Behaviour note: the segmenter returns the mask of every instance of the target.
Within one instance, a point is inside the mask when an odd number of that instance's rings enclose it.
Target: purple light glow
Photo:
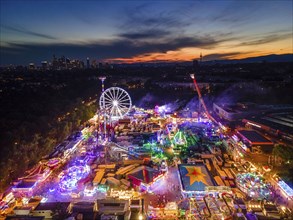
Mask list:
[[[75,166],[71,167],[67,170],[59,174],[60,181],[59,185],[60,189],[61,192],[65,193],[69,193],[75,190],[78,186],[78,182],[83,179],[87,177],[90,171],[90,167],[86,165],[87,166]]]

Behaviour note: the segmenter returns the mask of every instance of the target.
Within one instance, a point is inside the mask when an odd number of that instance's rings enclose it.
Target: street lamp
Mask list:
[[[139,220],[143,220],[143,216],[140,212],[139,216]]]

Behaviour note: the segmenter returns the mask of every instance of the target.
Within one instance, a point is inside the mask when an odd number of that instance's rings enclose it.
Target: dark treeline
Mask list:
[[[277,172],[279,176],[281,176],[283,180],[290,184],[289,185],[293,186],[293,174],[292,176],[293,168],[293,152],[291,147],[285,145],[277,144],[279,145],[275,145],[275,146],[272,153],[273,155],[282,159],[282,163],[280,167]],[[281,169],[284,167],[286,167],[286,169]]]
[[[8,73],[4,76],[6,89],[2,87],[0,100],[0,189],[4,189],[9,183],[22,175],[27,169],[35,164],[45,155],[51,152],[56,144],[59,143],[74,131],[78,129],[84,122],[94,115],[97,109],[97,104],[95,101],[97,95],[99,83],[95,73],[85,72],[36,72],[16,73]]]

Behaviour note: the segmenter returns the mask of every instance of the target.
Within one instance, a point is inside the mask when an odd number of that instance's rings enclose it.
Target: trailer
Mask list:
[[[220,176],[215,176],[214,179],[216,182],[218,186],[225,186],[225,184],[221,178]]]
[[[107,178],[107,182],[109,185],[116,186],[120,186],[121,184],[120,180],[117,179],[113,177],[109,177]]]
[[[96,185],[100,184],[101,180],[102,180],[105,173],[105,170],[103,169],[98,169],[96,173],[96,175],[93,181],[92,181],[94,186],[98,186]]]

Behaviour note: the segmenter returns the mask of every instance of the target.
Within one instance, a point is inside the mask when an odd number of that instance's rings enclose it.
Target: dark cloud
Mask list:
[[[149,39],[160,38],[168,36],[170,33],[169,31],[157,30],[143,30],[145,31],[135,32],[124,33],[117,35],[120,37],[125,38],[131,40]]]
[[[244,2],[238,1],[231,1],[228,5],[221,10],[220,10],[212,16],[210,18],[211,21],[215,22],[219,22],[223,23],[232,24],[232,26],[244,25],[245,24],[252,21],[255,17],[255,13],[258,12],[260,7],[261,7],[261,3],[253,1],[252,2],[242,1]],[[240,10],[235,10],[238,9]]]
[[[97,59],[129,58],[140,55],[157,52],[164,53],[171,50],[176,50],[187,47],[208,48],[213,48],[225,39],[219,40],[210,36],[192,37],[182,36],[178,37],[165,39],[153,42],[135,41],[124,38],[117,38],[117,40],[93,42],[89,44],[62,44],[58,43],[54,44],[28,44],[10,43],[9,46],[3,47],[1,51],[1,60],[2,64],[6,64],[11,63],[11,59],[16,64],[18,63],[39,62],[43,59],[51,59],[52,55],[55,54],[59,56],[64,55],[70,58],[78,58],[82,59],[86,57],[91,57]]]
[[[2,28],[7,29],[5,30],[16,32],[22,34],[34,36],[43,38],[53,40],[57,39],[57,38],[50,35],[40,33],[32,31],[29,30],[22,27],[14,27],[6,25],[2,25]]]
[[[139,6],[132,8],[127,9],[125,13],[127,17],[121,26],[122,29],[128,28],[126,29],[144,30],[145,28],[150,29],[156,29],[173,30],[173,31],[177,29],[182,32],[182,29],[193,23],[184,19],[179,12],[180,9],[168,11],[157,11],[151,8],[149,4],[144,4]]]
[[[241,46],[252,46],[264,44],[273,42],[290,38],[292,38],[292,33],[284,33],[282,34],[273,34],[261,37],[261,38],[256,39],[244,42],[238,45]]]
[[[232,56],[243,54],[244,53],[238,52],[232,52],[228,53],[217,53],[205,55],[204,58],[205,61],[210,60],[215,60],[228,59]]]

